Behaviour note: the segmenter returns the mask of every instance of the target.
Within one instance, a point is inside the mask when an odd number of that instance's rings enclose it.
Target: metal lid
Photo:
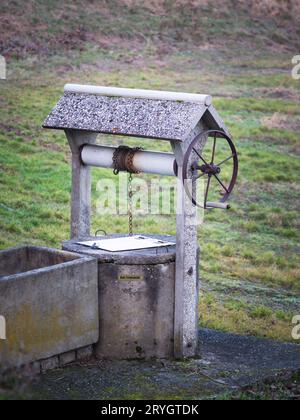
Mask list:
[[[79,241],[92,241],[100,238],[89,237],[87,238],[74,239],[72,240],[63,242],[63,250],[64,250],[90,256],[97,258],[100,263],[116,263],[122,265],[154,265],[175,262],[176,250],[176,246],[129,251],[117,252],[110,252],[102,250],[94,249],[78,244]],[[145,236],[170,242],[176,243],[176,238],[172,236],[162,235],[154,235],[146,234]],[[127,236],[123,234],[108,235],[106,238],[117,238]]]

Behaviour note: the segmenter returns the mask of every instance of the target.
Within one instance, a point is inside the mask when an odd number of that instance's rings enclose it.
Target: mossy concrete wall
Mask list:
[[[48,358],[88,346],[98,341],[99,328],[98,305],[98,288],[97,263],[95,259],[61,251],[35,247],[23,247],[0,252],[0,315],[6,319],[6,340],[0,340],[0,365],[5,368],[12,366],[20,366],[27,363]]]
[[[174,358],[174,303],[175,281],[175,262],[170,263],[149,265],[133,265],[99,264],[99,304],[100,330],[99,341],[96,347],[96,355],[100,358],[127,359],[144,358]]]

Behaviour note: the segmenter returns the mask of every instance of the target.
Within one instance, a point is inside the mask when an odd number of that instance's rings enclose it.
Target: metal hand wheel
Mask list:
[[[222,131],[214,130],[210,130],[201,133],[195,138],[189,147],[184,157],[183,170],[183,179],[187,194],[194,204],[201,208],[209,209],[210,208],[219,208],[226,209],[230,208],[227,201],[231,194],[236,183],[238,172],[238,158],[235,146],[231,138]],[[195,183],[201,179],[207,179],[204,195],[204,204],[198,203],[195,199]],[[206,141],[207,137],[212,139],[212,145],[207,142],[202,152],[199,153]],[[217,197],[217,201],[211,201],[211,194]]]

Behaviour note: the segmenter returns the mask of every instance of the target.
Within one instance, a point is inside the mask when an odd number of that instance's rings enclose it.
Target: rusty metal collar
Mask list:
[[[113,157],[114,174],[117,176],[120,171],[126,171],[129,173],[138,174],[139,172],[134,166],[133,161],[135,153],[143,149],[139,147],[133,148],[131,148],[127,146],[119,146],[115,151]]]

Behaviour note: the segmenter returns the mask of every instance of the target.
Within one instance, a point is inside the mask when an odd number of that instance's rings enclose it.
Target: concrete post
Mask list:
[[[81,160],[81,147],[85,144],[94,144],[97,137],[97,133],[80,131],[81,130],[65,130],[66,135],[72,152],[72,187],[71,210],[71,239],[75,238],[86,237],[90,235],[91,202],[91,184],[90,167],[83,164]]]
[[[199,257],[198,253],[197,234],[197,208],[192,203],[185,191],[182,181],[182,168],[184,155],[190,144],[197,135],[206,129],[200,120],[194,131],[189,135],[185,142],[171,142],[173,150],[175,154],[178,166],[177,232],[175,294],[174,342],[174,353],[176,358],[191,357],[197,355],[198,339],[198,298],[199,284],[198,261]],[[202,152],[205,142],[204,143],[197,152]]]

